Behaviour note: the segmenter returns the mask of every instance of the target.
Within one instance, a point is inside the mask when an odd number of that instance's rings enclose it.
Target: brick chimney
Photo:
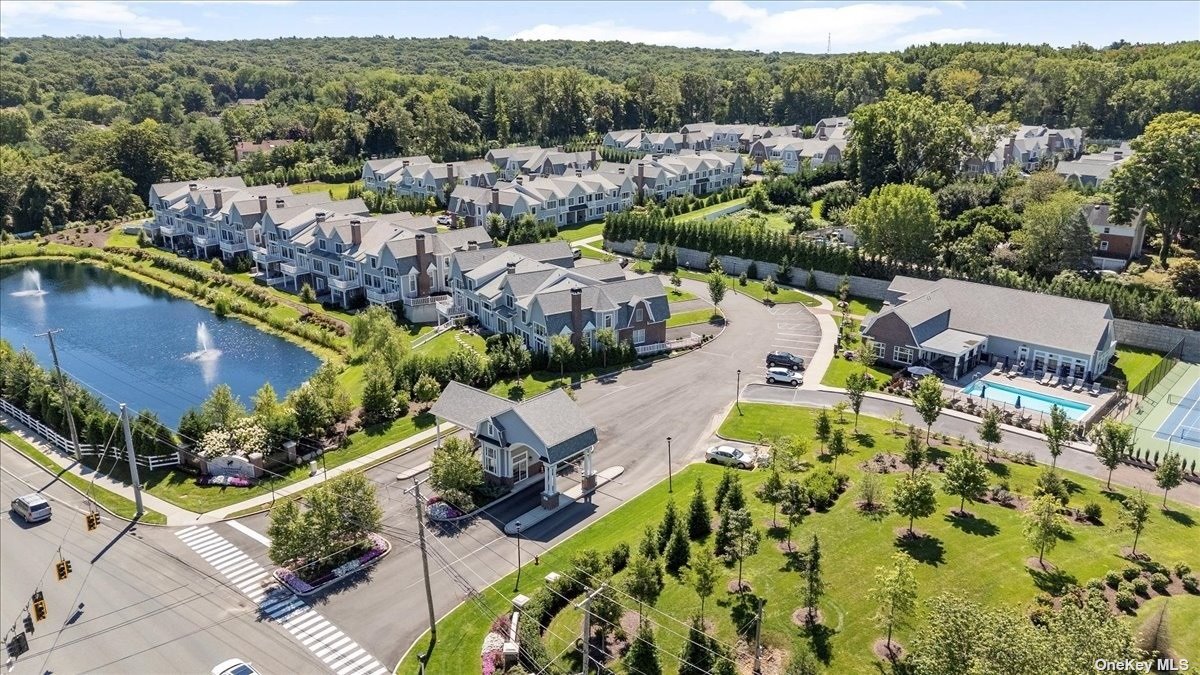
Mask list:
[[[595,148],[591,148],[590,155],[589,168],[593,169],[593,170],[597,168],[599,164],[599,159],[598,152]]]
[[[264,195],[258,195],[258,202],[259,208],[261,213],[265,213],[268,209],[268,198]]]
[[[357,219],[350,220],[351,242],[352,245],[357,246],[362,244],[362,226],[361,221]]]
[[[426,252],[426,239],[424,233],[417,233],[415,237],[416,252],[418,272],[417,277],[417,293],[418,297],[428,297],[431,287],[431,280],[428,273],[429,262],[429,257]]]
[[[213,188],[213,196],[215,208],[216,210],[220,210],[223,206],[223,194],[221,188]]]
[[[501,211],[500,206],[499,188],[495,187],[491,187],[491,204],[489,210],[490,213],[500,214]]]
[[[453,185],[455,184],[455,173],[454,166],[451,162],[446,164],[447,174],[447,180],[448,184]]]
[[[639,198],[644,200],[644,185],[645,181],[644,174],[645,166],[644,162],[639,162],[638,166],[637,183]]]
[[[582,288],[577,287],[570,289],[571,307],[571,320],[572,330],[571,341],[574,346],[578,347],[581,343],[583,328],[582,303]]]

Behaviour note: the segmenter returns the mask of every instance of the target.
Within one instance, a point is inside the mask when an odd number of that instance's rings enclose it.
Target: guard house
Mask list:
[[[480,458],[486,480],[518,489],[532,483],[540,474],[543,484],[541,503],[547,509],[557,508],[559,501],[557,478],[559,467],[582,459],[583,489],[594,489],[596,478],[592,463],[592,454],[598,439],[596,429],[565,391],[556,389],[525,401],[514,402],[452,380],[431,409],[438,425],[443,419],[469,431],[472,441],[480,448]]]

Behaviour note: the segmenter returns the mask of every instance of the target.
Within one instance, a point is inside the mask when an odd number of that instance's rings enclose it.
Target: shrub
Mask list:
[[[1125,580],[1129,581],[1139,577],[1141,573],[1139,569],[1135,567],[1127,567],[1122,570],[1122,575]]]
[[[1111,588],[1116,589],[1122,580],[1121,574],[1115,570],[1110,570],[1105,573],[1104,580],[1105,584]]]
[[[608,554],[608,562],[613,574],[616,574],[626,568],[630,554],[630,548],[628,544],[624,542],[619,542]]]
[[[1154,573],[1150,579],[1150,585],[1157,593],[1165,593],[1166,589],[1170,582],[1170,579],[1165,575],[1161,573]]]
[[[770,294],[774,294],[778,292],[778,287],[776,282],[773,276],[768,275],[763,282],[764,291]]]
[[[738,278],[738,284],[741,286],[746,286],[748,282],[748,276],[746,272],[742,272]]]
[[[1106,584],[1106,580],[1102,578],[1094,578],[1086,581],[1086,588],[1092,590],[1099,591],[1103,592]]]
[[[1133,593],[1127,590],[1118,590],[1115,597],[1115,600],[1117,608],[1123,611],[1134,611],[1139,603]]]
[[[316,293],[310,284],[306,283],[302,286],[299,296],[302,302],[305,303],[315,303],[317,300]]]
[[[1102,509],[1100,504],[1096,502],[1088,502],[1083,509],[1083,513],[1086,518],[1092,521],[1096,521],[1097,522],[1101,520],[1102,513]]]
[[[1182,576],[1181,578],[1184,588],[1190,593],[1194,594],[1200,591],[1200,585],[1195,575],[1189,573]]]
[[[839,493],[843,479],[840,475],[836,475],[826,467],[821,467],[808,474],[803,481],[803,486],[813,506],[818,509],[827,508],[833,504]]]
[[[1143,577],[1138,577],[1132,580],[1131,584],[1134,590],[1138,595],[1145,596],[1148,594],[1150,583]]]
[[[1177,562],[1172,568],[1175,576],[1182,579],[1185,576],[1191,572],[1190,566],[1183,562]]]

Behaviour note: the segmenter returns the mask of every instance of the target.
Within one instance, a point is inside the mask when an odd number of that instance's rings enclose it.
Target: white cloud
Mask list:
[[[511,37],[524,39],[613,40],[684,47],[730,48],[763,51],[791,51],[824,52],[828,40],[835,51],[849,51],[879,47],[894,40],[917,20],[941,15],[940,8],[928,5],[865,2],[839,6],[810,6],[775,12],[768,7],[755,7],[742,0],[716,0],[707,4],[708,11],[726,21],[706,31],[659,29],[619,24],[611,20],[572,24],[541,24],[518,32]]]
[[[957,43],[975,41],[998,41],[1003,36],[994,30],[981,28],[945,28],[905,35],[895,40],[897,46],[907,46],[934,43]]]
[[[661,30],[617,25],[615,22],[609,20],[588,23],[560,25],[550,24],[541,24],[520,31],[512,35],[512,39],[539,40],[565,40],[588,41],[618,40],[627,42],[669,46],[721,48],[730,46],[727,37],[686,30]]]
[[[174,36],[183,34],[188,28],[179,20],[148,16],[137,11],[128,3],[108,1],[89,2],[85,1],[44,2],[24,0],[7,0],[0,4],[0,22],[4,23],[9,34],[36,34],[39,28],[50,23],[60,28],[63,23],[73,23],[78,25],[78,32],[85,33],[99,29],[108,29],[108,33],[120,29],[125,36]]]
[[[966,4],[964,0],[939,0],[942,4],[946,4],[955,7],[959,9],[966,9]]]

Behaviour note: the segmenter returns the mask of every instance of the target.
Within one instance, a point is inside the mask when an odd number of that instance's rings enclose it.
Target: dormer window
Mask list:
[[[326,249],[326,242],[323,240],[318,240],[318,245],[320,250],[325,251]]]
[[[343,246],[341,243],[337,243],[336,245],[335,243],[335,252],[340,255],[343,251]]]

